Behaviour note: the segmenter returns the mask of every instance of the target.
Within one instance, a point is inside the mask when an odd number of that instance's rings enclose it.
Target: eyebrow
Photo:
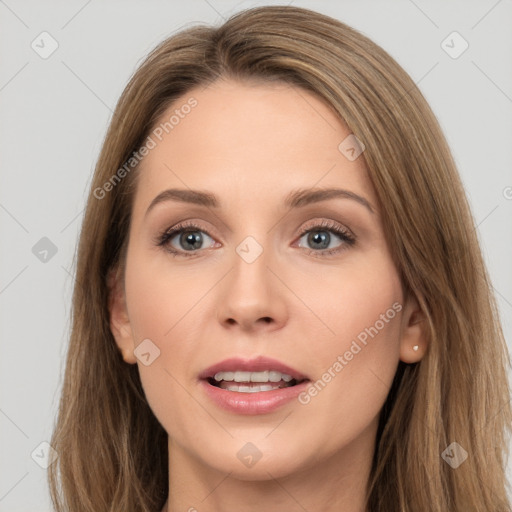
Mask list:
[[[374,209],[367,199],[355,193],[348,190],[337,188],[322,189],[318,188],[316,189],[302,189],[292,190],[286,197],[284,201],[285,207],[293,209],[304,207],[308,205],[326,200],[338,198],[354,200],[369,210],[372,214],[376,213]],[[186,189],[167,189],[154,198],[146,211],[146,215],[158,204],[169,201],[175,201],[203,206],[210,208],[220,208],[220,202],[214,194],[205,191]]]

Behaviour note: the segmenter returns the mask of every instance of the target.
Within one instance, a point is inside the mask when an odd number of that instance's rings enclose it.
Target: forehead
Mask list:
[[[192,89],[172,104],[156,123],[150,135],[155,143],[154,148],[143,158],[140,171],[138,196],[142,195],[145,203],[165,188],[175,187],[211,190],[222,196],[222,191],[236,191],[241,198],[275,197],[279,201],[291,188],[341,186],[363,193],[370,199],[375,198],[362,156],[350,161],[339,145],[351,135],[351,131],[334,111],[313,93],[285,83],[251,83],[228,80],[220,80],[208,86]]]

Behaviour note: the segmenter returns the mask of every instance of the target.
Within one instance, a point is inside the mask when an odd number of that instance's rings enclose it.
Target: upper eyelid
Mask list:
[[[356,236],[351,229],[339,222],[331,219],[321,218],[313,218],[303,224],[298,235],[299,236],[304,236],[307,232],[316,228],[323,229],[327,231],[347,231],[352,238],[356,238]],[[212,239],[220,238],[213,234],[211,234],[211,230],[200,225],[202,223],[190,220],[180,222],[162,232],[162,235],[170,234],[170,238],[168,240],[177,236],[180,232],[189,231],[199,231],[203,232]],[[338,233],[336,236],[340,236]]]

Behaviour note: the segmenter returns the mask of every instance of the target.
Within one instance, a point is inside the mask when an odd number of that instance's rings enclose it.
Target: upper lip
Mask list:
[[[247,371],[252,372],[257,372],[269,370],[277,371],[291,376],[297,381],[308,380],[307,376],[287,365],[275,359],[263,356],[259,356],[252,359],[244,359],[237,357],[226,359],[209,367],[200,373],[199,378],[204,379],[213,378],[216,373],[221,372]]]

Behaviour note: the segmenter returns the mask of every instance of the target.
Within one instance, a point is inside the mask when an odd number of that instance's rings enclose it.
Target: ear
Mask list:
[[[110,328],[115,340],[125,362],[131,364],[135,364],[137,360],[134,354],[134,350],[135,346],[126,304],[124,289],[120,270],[117,268],[111,270],[108,275],[107,280],[109,294],[108,301]]]
[[[402,317],[401,335],[400,346],[400,360],[406,363],[415,363],[420,361],[426,352],[428,344],[427,327],[426,317],[424,313],[421,309],[415,296],[410,292],[407,297]],[[417,347],[416,351],[413,347]]]

